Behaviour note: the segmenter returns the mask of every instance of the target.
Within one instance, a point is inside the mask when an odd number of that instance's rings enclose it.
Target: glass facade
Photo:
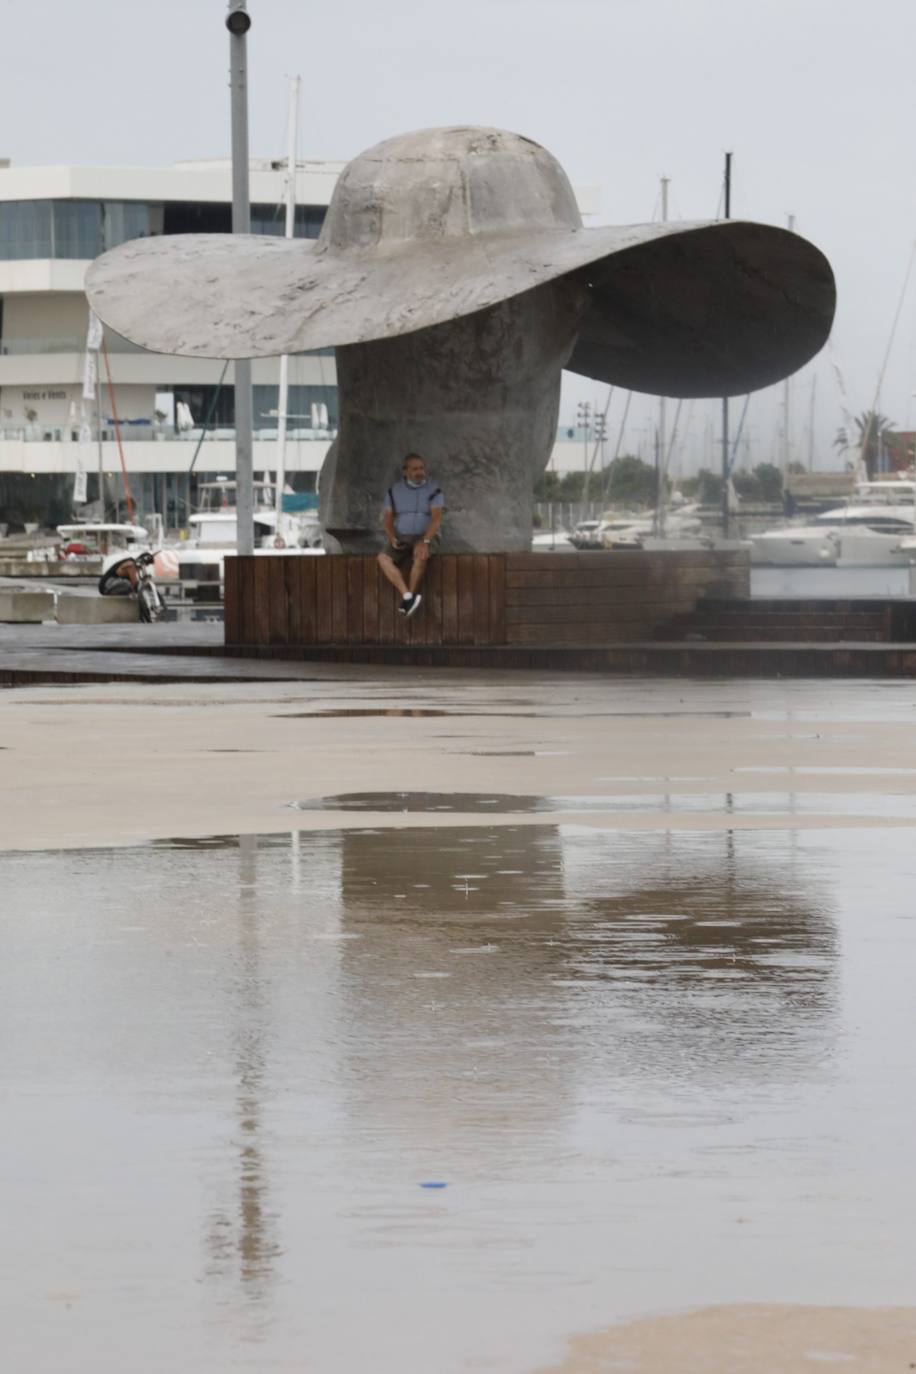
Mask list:
[[[56,258],[75,259],[89,259],[99,255],[102,242],[102,208],[100,203],[87,201],[53,203],[52,238],[52,256]]]
[[[287,427],[289,431],[308,430],[311,425],[311,406],[325,404],[328,412],[328,428],[337,430],[338,424],[338,394],[336,386],[322,385],[290,385],[288,390]],[[277,411],[279,400],[279,386],[255,385],[253,391],[254,426],[256,430],[277,429],[277,417],[269,412]]]
[[[232,429],[235,420],[234,390],[231,384],[218,388],[211,384],[190,387],[171,386],[176,400],[188,405],[196,425],[205,425],[210,429]],[[311,430],[311,406],[325,404],[328,412],[328,428],[336,430],[338,423],[338,393],[335,385],[290,385],[288,397],[288,432]],[[254,385],[253,390],[254,431],[259,432],[277,430],[277,415],[269,413],[278,409],[279,389],[277,385]]]
[[[0,202],[0,259],[52,258],[53,254],[52,243],[52,202],[48,201]]]
[[[133,238],[167,234],[203,232],[216,233],[231,232],[231,208],[228,204],[184,202],[148,203],[136,201],[41,200],[0,203],[0,260],[31,259],[93,259],[101,253]],[[285,208],[255,204],[251,209],[252,233],[283,235]],[[327,208],[301,205],[296,210],[295,237],[318,238]]]
[[[252,207],[251,216],[251,233],[282,236],[285,229],[285,206],[270,207],[257,205]],[[295,212],[294,237],[315,238],[319,236],[326,212],[325,207],[297,206]]]

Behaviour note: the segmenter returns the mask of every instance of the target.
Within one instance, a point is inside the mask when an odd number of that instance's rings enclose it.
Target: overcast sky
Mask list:
[[[916,105],[916,4],[911,0],[561,0],[250,0],[251,146],[253,154],[283,155],[289,74],[304,78],[300,155],[345,160],[385,136],[424,126],[472,122],[516,130],[541,142],[558,157],[575,183],[600,185],[604,210],[593,222],[635,222],[653,217],[661,174],[671,177],[672,217],[714,218],[719,201],[724,149],[734,150],[733,215],[781,224],[794,213],[798,229],[827,252],[838,280],[839,306],[831,347],[792,383],[793,457],[806,458],[811,378],[816,375],[818,466],[832,466],[830,440],[843,419],[835,363],[854,413],[870,407],[916,231],[916,172],[913,152]],[[228,45],[221,0],[0,0],[4,49],[0,90],[0,154],[19,164],[165,164],[186,158],[228,154]],[[916,276],[914,271],[881,395],[880,409],[903,427],[916,427]],[[753,401],[748,416],[757,459],[769,457],[775,440],[782,389]],[[606,388],[567,378],[564,418],[581,398],[604,403]],[[633,443],[648,444],[655,406],[633,400]],[[705,408],[695,405],[690,419],[694,462],[702,449]],[[611,413],[611,435],[623,401],[617,397]]]

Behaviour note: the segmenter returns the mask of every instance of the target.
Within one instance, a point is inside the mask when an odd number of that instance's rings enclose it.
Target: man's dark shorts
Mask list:
[[[422,536],[413,537],[409,536],[399,536],[400,547],[396,548],[389,543],[385,551],[399,570],[403,571],[412,564],[414,548],[417,543],[422,542]],[[438,537],[432,539],[429,548],[430,556],[436,552],[438,544]]]

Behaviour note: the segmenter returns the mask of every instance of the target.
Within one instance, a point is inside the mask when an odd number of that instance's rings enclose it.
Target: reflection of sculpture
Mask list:
[[[570,1106],[570,1078],[565,1031],[557,1016],[568,995],[553,982],[562,970],[566,923],[560,835],[555,826],[486,826],[340,832],[342,916],[346,933],[360,936],[343,946],[340,993],[358,1037],[348,1036],[348,1108],[363,1132],[383,1131],[390,1138],[403,1137],[404,1147],[418,1162],[460,1158],[469,1138],[481,1132],[515,1159],[526,1138],[544,1140],[562,1127]]]
[[[640,835],[637,839],[591,833],[568,836],[564,849],[564,873],[570,901],[575,905],[584,936],[570,961],[576,977],[589,981],[596,999],[614,998],[615,1015],[610,1023],[617,1054],[629,1061],[629,1069],[655,1077],[677,1073],[696,1079],[733,1076],[736,1064],[759,1080],[796,1074],[821,1060],[834,1002],[837,943],[834,922],[805,874],[784,873],[785,849],[779,836],[774,863],[767,860],[773,838],[764,834]]]
[[[481,1132],[496,1133],[509,1154],[525,1136],[563,1130],[578,1081],[588,1096],[611,1081],[677,1081],[685,1088],[740,1074],[756,1083],[796,1079],[821,1061],[832,1028],[837,944],[832,918],[799,872],[782,886],[768,861],[769,836],[745,834],[737,844],[729,834],[631,835],[550,825],[496,826],[341,831],[341,920],[352,941],[343,948],[340,989],[346,1022],[359,1027],[347,1072],[351,1108],[361,1127],[402,1135],[416,1148],[459,1150]]]
[[[571,187],[558,162],[529,139],[496,130],[459,127],[402,135],[355,157],[340,177],[318,242],[251,236],[190,235],[129,243],[105,255],[90,271],[86,288],[101,318],[132,340],[156,351],[211,357],[267,356],[327,346],[337,346],[342,422],[322,480],[323,521],[349,551],[375,542],[380,500],[392,465],[410,448],[422,451],[449,492],[451,547],[496,550],[527,547],[530,530],[530,487],[549,457],[557,416],[561,368],[652,394],[684,396],[735,394],[770,384],[802,365],[825,342],[833,314],[834,290],[829,264],[809,243],[783,230],[739,222],[584,229]]]

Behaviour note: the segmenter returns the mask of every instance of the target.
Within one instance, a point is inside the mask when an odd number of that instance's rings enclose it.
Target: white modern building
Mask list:
[[[196,504],[197,483],[235,474],[233,368],[220,362],[149,353],[106,329],[96,402],[84,400],[84,372],[88,311],[83,285],[88,264],[100,253],[136,236],[231,230],[231,170],[228,161],[199,161],[163,168],[14,167],[0,161],[0,522],[63,521],[73,509],[73,481],[80,466],[88,473],[88,501],[97,501],[101,472],[108,514],[124,511],[122,456],[137,512],[159,511],[169,528],[181,527]],[[338,419],[334,350],[320,350],[290,359],[288,474],[297,490],[313,490]],[[299,162],[296,177],[296,235],[317,238],[342,163]],[[279,367],[275,360],[254,361],[255,470],[270,471],[275,465]],[[251,161],[252,232],[283,234],[285,161]],[[553,464],[561,471],[581,463],[581,446],[560,443]],[[584,214],[597,211],[595,191],[577,192]],[[91,457],[87,445],[87,420],[91,430]]]

